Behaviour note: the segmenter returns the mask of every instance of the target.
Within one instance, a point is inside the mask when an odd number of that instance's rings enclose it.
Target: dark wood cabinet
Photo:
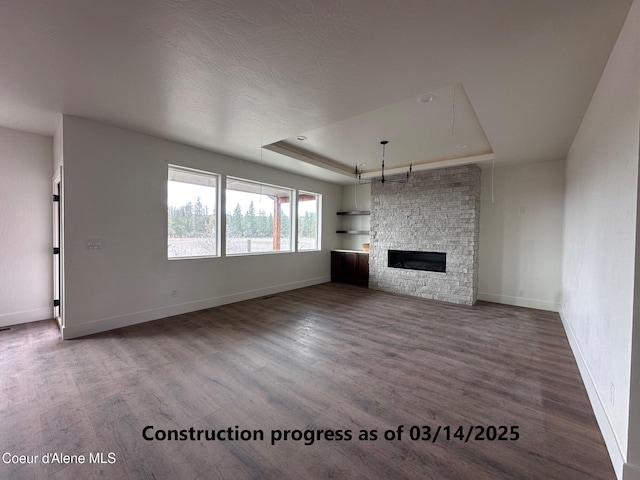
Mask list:
[[[369,271],[369,257],[368,253],[364,252],[336,251],[331,251],[331,280],[334,282],[349,283],[368,287]]]

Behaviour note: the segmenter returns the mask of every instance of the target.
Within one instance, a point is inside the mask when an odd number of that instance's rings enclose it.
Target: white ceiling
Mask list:
[[[420,168],[495,158],[499,162],[525,162],[564,159],[631,4],[631,0],[374,0],[253,0],[111,0],[97,3],[84,0],[0,0],[0,126],[53,135],[62,113],[81,116],[340,183],[351,181],[355,164],[367,162],[366,170],[378,170],[381,156],[380,140],[389,140],[385,159],[390,168],[413,164]],[[433,102],[418,103],[422,94],[434,94]],[[309,137],[303,143],[295,139],[299,134]]]
[[[382,154],[385,153],[385,173],[404,173],[411,165],[414,171],[457,161],[469,162],[494,158],[493,152],[462,85],[456,84],[438,89],[353,117],[291,137],[267,146],[265,148],[320,165],[332,170],[354,175],[356,164],[364,177],[380,175]],[[383,139],[388,142],[384,153],[380,143]]]

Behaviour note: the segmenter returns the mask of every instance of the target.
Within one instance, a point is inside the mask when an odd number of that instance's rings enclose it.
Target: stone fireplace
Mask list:
[[[413,173],[407,183],[373,183],[371,187],[371,231],[369,269],[369,288],[468,305],[475,303],[477,294],[477,282],[480,194],[480,169],[476,164]],[[393,268],[389,262],[390,251],[423,252],[427,253],[436,252],[446,255],[446,270],[435,271],[407,268]]]

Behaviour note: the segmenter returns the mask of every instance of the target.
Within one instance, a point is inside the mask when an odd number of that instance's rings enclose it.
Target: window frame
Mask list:
[[[297,204],[296,213],[296,251],[301,252],[308,252],[321,251],[322,225],[322,194],[304,190],[298,190],[297,193],[296,206]],[[300,235],[301,231],[300,218],[300,213],[301,209],[299,205],[301,201],[300,198],[307,195],[316,197],[316,208],[315,212],[316,216],[315,228],[316,232],[315,248],[301,248]]]
[[[223,256],[228,257],[248,256],[295,253],[297,244],[293,242],[296,234],[296,225],[297,221],[296,212],[296,204],[297,198],[296,193],[296,189],[289,187],[244,178],[235,176],[227,175],[225,179],[224,191],[225,217],[224,248]],[[240,252],[235,253],[229,251],[230,239],[228,235],[229,225],[227,215],[232,214],[235,207],[230,205],[228,192],[231,191],[243,192],[229,187],[229,181],[247,184],[259,188],[275,189],[285,191],[289,193],[289,233],[289,248],[286,250],[275,250]],[[260,192],[244,192],[245,193],[254,193],[260,195],[266,195]]]
[[[166,199],[167,203],[166,207],[167,211],[167,259],[171,261],[176,260],[187,260],[209,258],[221,258],[221,218],[220,214],[221,200],[221,175],[217,173],[170,163],[167,166],[167,190]],[[169,182],[173,181],[188,184],[191,182],[181,182],[177,180],[171,180],[171,171],[197,175],[214,179],[214,187],[215,191],[214,196],[214,227],[215,238],[214,253],[201,255],[190,255],[170,256],[169,251],[169,242],[170,238],[169,234],[171,227],[169,223]]]

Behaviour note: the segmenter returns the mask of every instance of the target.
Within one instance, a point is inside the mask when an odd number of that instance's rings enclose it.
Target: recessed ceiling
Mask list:
[[[371,169],[380,158],[379,140],[389,139],[388,162],[433,165],[482,157],[481,152],[492,150],[497,162],[525,162],[564,159],[629,9],[632,0],[542,0],[352,1],[264,0],[259,2],[120,0],[106,2],[31,0],[0,2],[0,126],[53,135],[62,114],[77,115],[334,182],[352,181],[343,168],[365,161]],[[304,155],[286,155],[261,148],[276,143],[303,146]],[[457,84],[456,125],[451,135],[451,94]],[[433,93],[433,101],[420,104],[417,97]],[[451,147],[468,144],[457,152]],[[308,137],[299,143],[297,135]]]
[[[399,102],[282,140],[269,145],[264,148],[353,175],[356,165],[360,165],[364,176],[375,175],[381,171],[382,148],[379,142],[386,141],[385,168],[388,173],[406,169],[411,165],[415,171],[430,167],[434,164],[441,165],[445,162],[462,159],[466,162],[493,159],[493,152],[462,85],[455,84],[419,94]]]

